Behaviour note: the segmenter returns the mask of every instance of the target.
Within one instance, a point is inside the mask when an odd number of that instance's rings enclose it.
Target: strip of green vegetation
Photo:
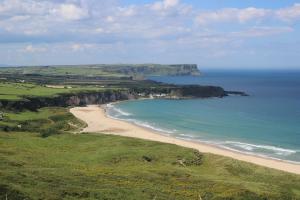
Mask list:
[[[0,99],[3,100],[18,100],[23,99],[24,96],[54,96],[59,94],[75,92],[84,91],[100,91],[104,89],[104,88],[93,86],[94,87],[84,86],[74,86],[70,87],[54,88],[49,87],[35,84],[27,83],[2,82],[1,82],[0,83]]]
[[[42,108],[35,112],[29,111],[17,112],[17,113],[9,111],[4,111],[3,118],[0,122],[0,131],[9,132],[39,132],[42,137],[47,137],[54,134],[61,134],[59,133],[74,131],[81,128],[85,126],[85,124],[77,119],[70,113],[67,110],[67,108],[51,108]]]
[[[64,110],[65,109],[51,108],[53,109],[45,108],[41,108],[43,109],[39,109],[37,112],[27,111],[22,112],[18,113],[14,112],[9,112],[5,115],[8,119],[10,121],[15,121],[20,122],[30,120],[48,119],[50,117],[55,113],[59,113],[60,110]]]
[[[57,75],[61,76],[70,75],[91,76],[114,77],[142,76],[157,75],[199,75],[200,73],[197,68],[197,65],[191,64],[168,65],[152,64],[106,64],[98,64],[96,65],[84,65],[48,66],[38,66],[16,67],[4,67],[0,68],[0,73],[28,74],[51,75]]]
[[[223,157],[207,154],[200,154],[192,150],[172,145],[114,136],[100,135],[76,135],[68,134],[56,135],[46,138],[41,138],[38,134],[20,133],[0,133],[0,199],[5,199],[5,195],[10,199],[145,199],[201,199],[205,200],[212,199],[251,199],[255,200],[270,199],[300,199],[300,177],[295,175],[265,168]]]

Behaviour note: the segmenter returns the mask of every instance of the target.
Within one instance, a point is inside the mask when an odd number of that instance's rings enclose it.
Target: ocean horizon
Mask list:
[[[258,71],[250,70],[210,70],[204,71],[202,76],[187,76],[179,77],[175,76],[149,77],[149,79],[162,82],[178,84],[195,84],[220,86],[227,90],[242,91],[248,93],[249,97],[235,96],[230,96],[223,98],[191,99],[185,100],[152,99],[126,101],[108,105],[107,110],[108,115],[112,117],[130,122],[141,126],[155,130],[173,137],[205,143],[217,146],[221,148],[248,154],[291,162],[300,164],[300,105],[299,101],[300,95],[300,71],[256,70]]]

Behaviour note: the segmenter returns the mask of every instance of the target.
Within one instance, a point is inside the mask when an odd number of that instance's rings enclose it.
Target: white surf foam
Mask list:
[[[172,133],[174,133],[174,129],[173,131],[161,128],[158,127],[154,125],[147,122],[145,122],[133,119],[127,119],[124,121],[128,121],[140,126],[154,130],[159,132],[171,134]]]
[[[246,143],[239,142],[233,141],[226,141],[222,144],[226,146],[228,145],[232,145],[233,147],[237,147],[244,150],[252,152],[259,151],[264,151],[272,153],[279,155],[285,156],[289,156],[289,155],[297,153],[297,151],[296,150],[281,148],[282,147],[278,147],[267,145],[258,145]]]
[[[126,116],[130,116],[133,114],[124,111],[120,109],[115,107],[112,103],[108,103],[110,104],[107,104],[107,108],[112,110],[116,112],[119,117],[121,115]]]

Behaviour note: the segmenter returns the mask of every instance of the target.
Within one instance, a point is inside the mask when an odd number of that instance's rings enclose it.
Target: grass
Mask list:
[[[227,158],[208,154],[199,154],[193,150],[172,145],[108,135],[84,135],[62,134],[44,138],[37,133],[2,133],[0,135],[0,199],[4,199],[5,195],[10,199],[158,199],[215,199],[300,199],[300,177],[295,175],[261,167]]]
[[[47,108],[41,108],[43,109],[39,109],[37,112],[27,111],[17,113],[13,112],[7,112],[5,116],[7,117],[9,121],[16,121],[20,122],[30,120],[32,120],[47,119],[55,113],[58,113],[61,109],[62,111],[65,109],[55,108],[51,108],[53,109]]]
[[[53,75],[72,75],[91,76],[99,76],[106,77],[104,76],[113,77],[123,77],[126,75],[119,73],[102,71],[104,70],[100,67],[91,66],[87,65],[83,65],[81,66],[56,66],[46,67],[38,66],[30,67],[32,66],[26,67],[10,67],[2,68],[1,67],[0,72],[5,73],[11,73],[32,74]]]
[[[59,94],[76,92],[83,91],[98,91],[103,90],[103,88],[97,87],[80,86],[69,88],[51,88],[44,86],[35,84],[27,83],[2,82],[0,82],[0,99],[3,100],[20,100],[27,96],[54,96]]]
[[[84,126],[84,124],[78,120],[72,115],[67,111],[67,108],[52,107],[50,108],[44,108],[40,109],[36,112],[29,111],[25,111],[16,113],[11,111],[4,111],[4,119],[0,123],[0,130],[8,132],[15,131],[22,132],[20,131],[34,132],[38,132],[45,136],[48,136],[54,133],[58,134],[63,131],[68,132],[73,131],[80,128]]]

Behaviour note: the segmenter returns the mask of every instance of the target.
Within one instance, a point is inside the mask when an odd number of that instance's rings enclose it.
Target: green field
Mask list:
[[[93,87],[83,86],[73,86],[70,88],[51,88],[41,85],[31,83],[27,83],[5,82],[0,82],[0,99],[3,100],[18,100],[23,99],[23,97],[35,96],[40,97],[38,96],[44,97],[49,96],[47,97],[54,96],[59,94],[68,93],[74,93],[84,91],[98,91],[103,90],[103,88],[94,86]]]

